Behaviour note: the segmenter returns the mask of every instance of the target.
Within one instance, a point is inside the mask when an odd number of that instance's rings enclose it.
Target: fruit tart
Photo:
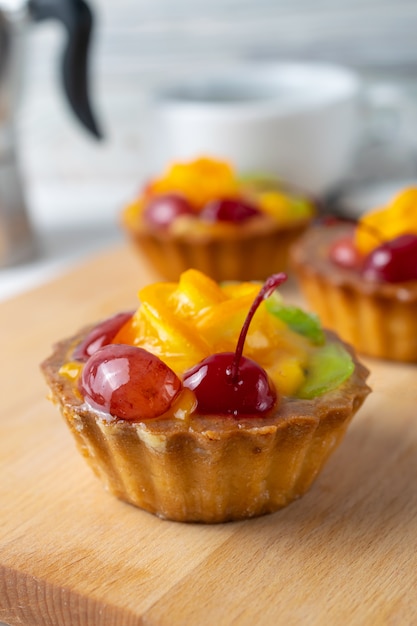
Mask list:
[[[417,362],[417,188],[409,188],[396,195],[388,205],[365,214],[356,223],[340,222],[314,227],[294,245],[291,253],[293,266],[303,292],[312,309],[318,314],[324,325],[337,331],[340,336],[362,353],[375,357],[407,362]]]
[[[315,211],[313,201],[294,191],[289,191],[274,178],[256,175],[240,177],[228,163],[205,157],[189,162],[175,163],[159,177],[151,181],[139,196],[124,209],[122,217],[122,225],[129,238],[161,276],[168,280],[178,280],[180,273],[191,267],[198,269],[216,280],[262,280],[275,271],[286,269],[289,247],[305,229],[311,220]]]
[[[136,311],[121,313],[58,343],[42,367],[53,401],[57,403],[84,457],[112,495],[163,518],[177,521],[214,523],[249,518],[278,510],[306,492],[341,439],[349,423],[371,389],[366,384],[368,372],[349,347],[321,328],[317,318],[285,303],[276,288],[286,277],[283,273],[273,275],[264,283],[230,281],[220,285],[196,269],[185,270],[178,282],[161,282],[144,287],[139,293],[140,304]]]

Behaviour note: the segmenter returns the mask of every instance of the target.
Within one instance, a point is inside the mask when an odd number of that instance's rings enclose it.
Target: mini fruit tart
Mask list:
[[[314,227],[296,243],[291,252],[292,264],[303,292],[310,306],[320,317],[324,325],[334,330],[361,353],[374,357],[407,362],[417,362],[417,189],[409,188],[398,195],[385,207],[365,214],[356,224],[342,222]]]
[[[139,291],[140,305],[135,312],[121,313],[58,343],[42,367],[53,401],[58,404],[83,456],[110,492],[122,500],[169,520],[212,523],[249,518],[276,511],[305,494],[342,438],[351,419],[362,404],[370,390],[366,383],[368,372],[349,347],[321,328],[317,318],[285,303],[276,288],[287,278],[283,273],[272,275],[263,285],[256,282],[229,282],[219,285],[203,273],[191,268],[182,274],[178,283],[155,283]]]
[[[289,247],[306,228],[315,213],[313,202],[300,194],[288,190],[275,179],[262,176],[239,177],[228,163],[208,158],[200,158],[190,162],[173,164],[161,177],[151,181],[142,192],[123,212],[122,222],[125,232],[150,263],[167,280],[178,280],[180,274],[190,267],[198,269],[216,280],[262,280],[275,271],[286,268]]]

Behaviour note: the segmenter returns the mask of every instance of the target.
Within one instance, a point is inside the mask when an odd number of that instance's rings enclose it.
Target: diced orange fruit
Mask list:
[[[197,405],[197,401],[194,392],[187,388],[183,388],[174,400],[168,412],[176,419],[187,420],[191,413],[195,410]]]
[[[259,208],[279,222],[289,222],[295,219],[300,219],[309,217],[314,213],[313,205],[306,200],[299,198],[292,197],[281,192],[273,191],[262,192],[258,197]]]
[[[225,283],[222,287],[198,270],[190,269],[183,273],[178,283],[157,283],[145,287],[139,291],[140,306],[129,322],[123,326],[113,341],[117,343],[126,343],[139,346],[158,356],[179,375],[213,353],[235,350],[243,324],[255,298],[261,288],[261,282]],[[265,303],[261,303],[254,315],[247,334],[244,349],[244,355],[255,360],[266,369],[282,393],[289,394],[303,382],[303,369],[308,357],[308,340],[289,329],[285,322],[268,312]]]
[[[129,343],[149,350],[158,356],[177,373],[190,367],[204,358],[210,353],[210,349],[202,337],[195,332],[190,324],[175,313],[175,301],[173,295],[177,287],[177,283],[155,283],[140,290],[139,295],[141,305],[132,318],[119,332],[114,339],[113,343]]]
[[[74,361],[71,361],[66,363],[60,367],[59,374],[71,380],[76,380],[80,375],[83,367],[83,363]]]
[[[129,321],[122,327],[114,338],[112,343],[120,343],[133,345],[137,345],[138,337],[145,336],[153,336],[156,342],[159,338],[155,331],[149,323],[146,317],[141,314],[141,308],[139,308]],[[172,294],[176,288],[176,283],[157,283],[145,287],[139,291],[139,300],[148,303],[149,308],[158,311],[164,304]]]
[[[262,286],[262,283],[258,282],[238,282],[230,281],[223,284],[221,288],[223,293],[225,294],[227,298],[239,298],[243,296],[251,296],[254,301]]]
[[[212,346],[212,352],[217,352],[234,350],[243,324],[253,300],[252,295],[247,295],[239,298],[231,298],[215,306],[211,307],[201,314],[196,325],[196,329],[206,340]],[[249,332],[253,329],[256,324],[256,315],[255,313]],[[249,336],[246,342],[247,347],[249,340]]]
[[[181,274],[177,287],[172,294],[171,301],[175,308],[175,312],[182,317],[187,318],[196,316],[206,309],[226,300],[226,296],[220,287],[216,282],[200,271],[193,269],[189,269]]]
[[[174,163],[160,178],[153,181],[151,185],[151,190],[153,194],[173,193],[179,193],[185,196],[198,212],[208,201],[218,198],[233,196],[238,193],[238,182],[232,167],[226,162],[206,157],[202,157],[188,163]]]
[[[287,396],[295,395],[297,390],[305,380],[305,374],[301,363],[294,355],[286,355],[279,357],[278,354],[276,360],[272,366],[266,368],[269,375],[272,379],[282,395]]]
[[[291,218],[291,200],[283,194],[275,191],[269,191],[260,194],[258,199],[260,207],[263,211],[275,219],[281,221],[285,221]]]
[[[397,195],[389,205],[366,214],[359,220],[355,235],[355,244],[359,251],[364,255],[369,253],[383,242],[391,240],[403,234],[417,234],[417,188],[408,188]]]
[[[128,225],[135,225],[141,212],[151,197],[166,194],[180,194],[186,198],[194,213],[178,216],[172,223],[173,232],[180,234],[191,230],[204,233],[210,232],[214,237],[218,231],[220,235],[234,224],[225,222],[207,222],[196,219],[199,213],[208,202],[227,198],[245,199],[259,208],[262,212],[283,223],[310,217],[314,212],[313,204],[308,200],[280,189],[277,180],[262,176],[253,178],[252,176],[242,178],[228,162],[210,157],[203,156],[188,162],[173,162],[162,175],[148,183],[140,196],[128,205],[123,212],[123,220]]]

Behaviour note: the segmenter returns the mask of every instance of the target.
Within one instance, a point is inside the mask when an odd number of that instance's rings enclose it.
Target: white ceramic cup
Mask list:
[[[315,195],[322,195],[336,188],[347,176],[357,147],[361,129],[361,109],[360,104],[361,82],[355,72],[343,67],[314,63],[273,63],[241,65],[216,74],[177,83],[158,92],[153,102],[154,120],[151,136],[153,166],[158,170],[174,160],[186,160],[204,155],[227,159],[240,171],[270,173]]]

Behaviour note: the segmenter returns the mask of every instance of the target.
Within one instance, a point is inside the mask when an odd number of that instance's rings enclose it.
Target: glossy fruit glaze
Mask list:
[[[417,280],[417,189],[407,189],[396,197],[388,206],[365,215],[357,223],[354,233],[350,236],[340,238],[329,248],[329,259],[342,268],[356,270],[366,281],[396,283]]]
[[[205,359],[184,374],[183,384],[195,393],[199,411],[208,414],[214,413],[238,416],[243,414],[256,416],[271,411],[276,405],[278,401],[278,393],[273,383],[268,376],[267,372],[256,362],[243,356],[244,344],[249,327],[255,313],[262,301],[271,295],[277,287],[283,283],[287,278],[285,274],[281,273],[269,277],[256,297],[245,319],[237,344],[235,352],[226,352],[214,354]]]
[[[405,234],[382,244],[376,248],[364,259],[361,271],[363,276],[366,280],[381,281],[392,283],[417,280],[417,235],[409,234]]]
[[[139,414],[145,420],[162,414],[167,411],[175,397],[181,389],[181,381],[171,369],[161,360],[144,349],[132,346],[115,344],[108,344],[97,350],[88,360],[83,369],[79,385],[81,393],[92,407],[109,414],[127,420],[136,420]]]
[[[143,214],[143,217],[146,222],[154,227],[163,229],[169,227],[172,222],[179,217],[185,215],[192,216],[194,213],[192,207],[186,198],[179,194],[172,193],[168,194],[163,194],[153,197],[146,203]]]
[[[62,369],[62,374],[78,380],[79,390],[88,404],[110,417],[132,421],[151,419],[166,415],[213,414],[227,416],[263,416],[276,409],[282,396],[314,397],[338,386],[352,373],[352,360],[343,347],[336,351],[326,341],[317,318],[293,306],[286,306],[276,289],[285,279],[285,274],[272,275],[265,283],[234,283],[219,285],[196,269],[182,273],[179,283],[157,283],[144,287],[139,293],[141,304],[135,313],[123,313],[102,322],[92,329],[73,353],[72,358]]]
[[[218,223],[238,225],[263,216],[281,223],[294,222],[311,218],[314,212],[313,202],[300,192],[286,190],[278,179],[264,176],[239,176],[227,162],[206,157],[183,163],[174,163],[158,178],[150,181],[145,187],[141,195],[125,209],[125,221],[133,226],[138,219],[155,231],[167,231],[180,220],[183,226],[188,223],[190,229],[195,219],[206,228]]]
[[[84,340],[75,350],[73,356],[75,360],[84,362],[100,348],[112,342],[113,339],[119,331],[133,315],[133,311],[119,313],[105,320],[94,327],[88,334]]]

